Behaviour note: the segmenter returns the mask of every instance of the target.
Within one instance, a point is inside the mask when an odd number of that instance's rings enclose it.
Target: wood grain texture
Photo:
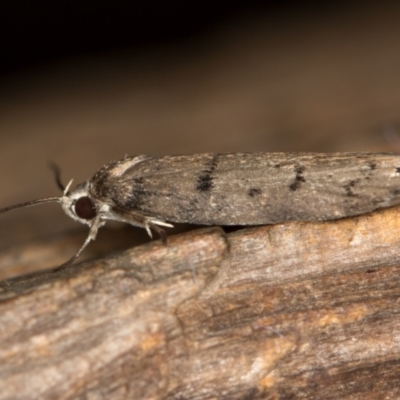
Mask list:
[[[295,222],[237,231],[227,235],[215,227],[171,237],[168,247],[153,242],[99,261],[71,267],[65,271],[18,278],[2,283],[0,297],[0,399],[18,398],[65,399],[87,398],[112,399],[233,399],[253,398],[362,399],[398,398],[400,394],[400,327],[398,323],[400,308],[400,209],[393,208],[360,217],[320,223]]]

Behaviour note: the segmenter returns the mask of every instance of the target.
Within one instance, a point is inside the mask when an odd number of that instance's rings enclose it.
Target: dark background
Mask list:
[[[201,152],[260,151],[397,151],[399,147],[400,105],[400,5],[396,2],[367,2],[355,1],[324,4],[320,2],[269,2],[239,0],[190,2],[136,1],[37,1],[33,2],[15,1],[0,5],[1,63],[0,68],[0,207],[40,197],[56,196],[59,192],[47,164],[55,160],[62,168],[64,181],[74,178],[75,184],[88,178],[105,163],[128,154],[172,154]],[[69,221],[56,204],[15,211],[0,216],[0,248],[28,243],[35,239],[51,237],[71,229],[87,229]]]
[[[191,41],[204,35],[226,23],[239,25],[257,15],[263,15],[265,25],[287,25],[290,19],[312,19],[324,14],[343,12],[343,6],[321,4],[320,2],[235,0],[227,1],[163,1],[159,0],[139,1],[103,1],[55,1],[42,0],[33,2],[25,1],[16,1],[5,3],[0,6],[1,23],[0,28],[0,35],[3,39],[2,48],[3,61],[0,67],[1,73],[7,73],[43,65],[50,62],[62,61],[71,57],[101,55],[105,53],[128,49],[132,52],[145,49],[153,50],[161,46],[186,42],[187,46],[192,46]],[[355,3],[348,2],[344,9],[348,11],[359,6]]]

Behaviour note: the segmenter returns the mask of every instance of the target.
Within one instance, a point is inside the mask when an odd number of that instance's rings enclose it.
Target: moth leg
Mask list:
[[[91,241],[96,239],[97,233],[100,226],[104,225],[104,221],[101,220],[100,215],[93,220],[93,221],[90,227],[89,233],[84,243],[83,244],[74,256],[69,259],[68,261],[54,269],[53,271],[58,271],[63,269],[71,265],[82,253],[87,246]]]
[[[150,237],[152,237],[151,229],[153,229],[160,237],[164,245],[168,244],[167,243],[167,235],[164,229],[161,228],[157,225],[153,223],[148,221],[145,227]],[[171,225],[170,225],[171,227],[173,226]]]
[[[164,229],[160,228],[163,227],[173,228],[173,225],[166,222],[160,219],[153,217],[147,216],[138,212],[131,211],[127,211],[119,208],[113,208],[111,213],[110,211],[105,215],[103,217],[103,219],[108,219],[123,222],[146,229],[146,230],[151,239],[152,238],[152,234],[151,230],[154,230],[160,237],[163,243],[166,244],[167,242],[167,235]]]

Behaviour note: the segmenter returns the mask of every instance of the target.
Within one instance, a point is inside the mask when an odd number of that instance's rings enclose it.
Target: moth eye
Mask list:
[[[85,196],[86,197],[82,197],[77,200],[74,206],[75,208],[75,212],[77,216],[83,219],[89,220],[94,218],[97,215],[94,203],[93,202],[89,197]]]

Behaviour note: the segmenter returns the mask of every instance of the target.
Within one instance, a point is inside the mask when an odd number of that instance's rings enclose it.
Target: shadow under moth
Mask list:
[[[89,226],[88,237],[75,255],[59,268],[64,268],[78,258],[90,241],[95,240],[98,230],[108,220],[122,221],[146,229],[150,236],[153,229],[166,242],[164,227],[172,227],[171,223],[187,223],[207,225],[255,225],[272,224],[287,221],[324,221],[359,215],[383,208],[400,205],[400,156],[395,154],[353,153],[245,153],[217,154],[201,154],[174,156],[127,156],[121,160],[112,162],[96,172],[92,178],[70,190],[72,180],[65,188],[61,183],[57,168],[56,177],[58,185],[63,191],[62,196],[35,200],[0,209],[0,213],[13,209],[57,201],[71,218]]]

